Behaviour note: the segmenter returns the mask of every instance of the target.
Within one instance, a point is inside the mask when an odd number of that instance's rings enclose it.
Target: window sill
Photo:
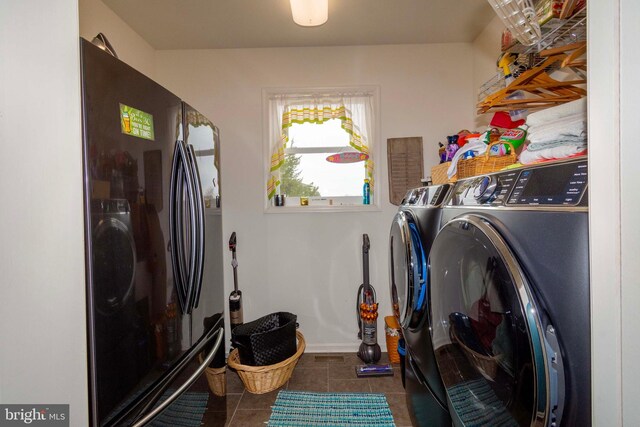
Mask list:
[[[349,206],[345,205],[343,206],[321,206],[317,205],[315,206],[284,206],[280,207],[272,206],[266,207],[264,212],[267,214],[286,214],[309,213],[321,213],[368,212],[380,212],[383,210],[377,205],[355,205]]]

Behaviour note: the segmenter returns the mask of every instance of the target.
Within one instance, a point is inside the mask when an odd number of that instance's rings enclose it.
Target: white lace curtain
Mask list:
[[[369,179],[372,193],[374,186],[373,176],[374,168],[374,162],[371,156],[371,142],[373,138],[373,93],[336,93],[328,95],[324,94],[300,95],[286,94],[274,95],[270,96],[270,149],[271,157],[269,175],[267,179],[267,195],[270,200],[276,193],[280,184],[280,169],[285,160],[285,150],[289,141],[288,130],[295,123],[323,123],[332,119],[338,119],[342,122],[341,126],[350,135],[350,144],[355,150],[369,155],[369,159],[364,162],[365,176]]]

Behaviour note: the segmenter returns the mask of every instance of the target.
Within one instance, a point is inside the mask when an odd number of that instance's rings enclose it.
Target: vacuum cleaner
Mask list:
[[[369,278],[369,256],[370,242],[367,234],[363,234],[363,244],[362,248],[363,262],[363,282],[358,289],[357,302],[358,323],[359,327],[358,338],[362,340],[358,353],[358,357],[367,365],[361,365],[356,367],[356,373],[358,377],[374,376],[393,375],[392,369],[390,365],[374,365],[381,359],[381,349],[377,342],[377,328],[378,306],[376,299],[375,289],[371,286]]]
[[[238,264],[236,256],[236,246],[237,248],[236,232],[232,232],[229,242],[229,250],[232,251],[232,262],[234,282],[234,288],[229,297],[230,326],[231,330],[237,326],[243,324],[242,296],[242,292],[238,288],[237,268]]]

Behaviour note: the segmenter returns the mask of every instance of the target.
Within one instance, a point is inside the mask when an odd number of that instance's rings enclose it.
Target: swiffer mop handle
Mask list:
[[[230,322],[232,328],[243,323],[242,294],[238,289],[237,268],[238,264],[236,256],[236,246],[237,248],[236,232],[233,232],[229,241],[229,250],[231,250],[233,258],[231,264],[233,268],[234,282],[234,289],[229,298],[229,302]]]
[[[236,232],[232,232],[229,242],[229,250],[230,250],[235,253],[236,249],[237,242],[236,237]]]
[[[234,291],[237,295],[238,290],[237,269],[238,264],[236,256],[236,247],[237,245],[236,232],[232,232],[229,242],[229,250],[232,251],[232,262],[231,264],[233,268],[234,280]]]

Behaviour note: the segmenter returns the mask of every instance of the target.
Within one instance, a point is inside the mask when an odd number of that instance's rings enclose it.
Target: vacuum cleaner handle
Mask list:
[[[363,283],[365,292],[370,291],[369,265],[369,253],[370,243],[369,238],[367,234],[363,234],[363,249],[362,247],[363,255]]]
[[[236,249],[236,231],[232,232],[229,242],[229,250],[230,250],[235,253]]]

